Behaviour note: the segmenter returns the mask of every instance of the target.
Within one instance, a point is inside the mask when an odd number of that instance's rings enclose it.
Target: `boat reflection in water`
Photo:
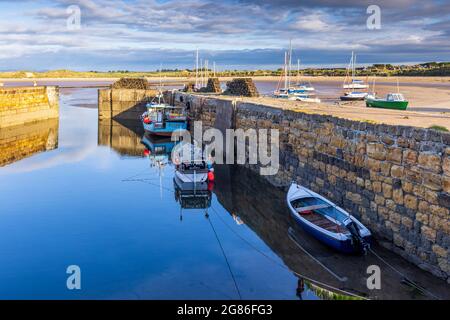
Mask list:
[[[173,180],[174,184],[174,188],[175,200],[180,204],[182,209],[207,209],[211,207],[211,199],[212,195],[213,183],[203,182],[191,183],[187,183],[183,182],[175,176]]]
[[[171,154],[173,149],[179,142],[172,141],[170,137],[158,137],[145,133],[141,140],[141,142],[145,147],[143,154],[151,160],[151,166],[156,167],[162,167],[169,164],[171,161]]]

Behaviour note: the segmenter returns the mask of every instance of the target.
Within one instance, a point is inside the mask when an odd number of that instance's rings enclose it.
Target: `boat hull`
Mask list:
[[[199,172],[195,173],[197,174],[191,173],[183,173],[179,171],[175,171],[175,175],[181,182],[186,183],[202,183],[207,181],[208,179],[208,173],[207,171]]]
[[[166,122],[164,126],[160,127],[156,127],[154,123],[143,123],[144,130],[150,134],[159,136],[170,137],[174,132],[179,131],[183,131],[187,130],[187,123],[185,122]]]
[[[302,229],[315,238],[319,241],[331,248],[342,253],[349,254],[353,254],[358,253],[357,249],[353,245],[351,239],[342,240],[338,240],[330,237],[316,229],[303,222],[301,219],[297,218],[297,216],[293,215],[296,222]],[[371,235],[363,238],[367,243],[371,244],[372,240]]]
[[[362,101],[366,98],[364,97],[352,97],[346,96],[342,96],[341,95],[340,100],[345,101]]]
[[[322,243],[342,253],[349,254],[357,254],[362,251],[353,243],[352,237],[349,231],[341,233],[332,233],[325,230],[312,223],[297,213],[296,209],[292,206],[291,201],[303,198],[313,197],[321,199],[330,205],[335,205],[321,196],[308,189],[292,184],[288,192],[287,199],[287,203],[291,213],[297,224],[305,231]],[[369,246],[372,242],[372,236],[369,230],[353,217],[345,213],[347,220],[349,219],[358,226],[361,234],[361,237]],[[344,212],[342,208],[336,207],[334,209]],[[345,225],[349,222],[347,221]]]
[[[366,101],[366,105],[367,107],[378,108],[390,109],[399,110],[406,110],[408,106],[408,101],[395,101],[375,100],[367,99]]]

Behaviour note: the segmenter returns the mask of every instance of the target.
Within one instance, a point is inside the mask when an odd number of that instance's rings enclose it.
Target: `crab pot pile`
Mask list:
[[[243,96],[250,97],[258,97],[259,95],[258,91],[252,79],[250,78],[236,78],[229,82],[227,82],[227,88],[224,94],[229,95]]]
[[[194,82],[190,82],[186,84],[185,85],[183,89],[183,92],[194,92],[195,90],[195,84]]]
[[[150,86],[147,80],[142,78],[121,78],[121,79],[115,82],[112,86],[113,89],[138,89],[145,90],[150,88]]]
[[[214,93],[221,93],[222,91],[219,80],[218,78],[209,78],[207,84],[206,89],[205,87],[205,92]]]

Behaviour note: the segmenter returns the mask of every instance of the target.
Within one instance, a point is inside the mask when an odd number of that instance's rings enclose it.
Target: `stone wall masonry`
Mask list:
[[[227,108],[233,115],[230,127],[245,129],[253,128],[278,129],[280,133],[280,169],[277,175],[265,177],[275,186],[286,186],[294,180],[332,200],[358,218],[370,229],[380,243],[425,270],[450,281],[450,133],[405,126],[396,126],[344,119],[332,116],[282,109],[248,102],[181,93],[176,93],[174,99],[179,104],[189,104],[192,119],[203,121],[203,128],[215,127],[222,117],[217,115]],[[248,166],[255,170],[259,170],[258,166]]]
[[[58,118],[59,116],[59,89],[56,87],[50,86],[48,87],[28,87],[6,88],[0,89],[0,128],[18,125],[34,121],[38,121],[47,119]]]
[[[129,120],[138,120],[142,114],[146,111],[145,105],[157,95],[157,91],[152,89],[145,90],[137,89],[102,89],[98,91],[98,97],[99,119],[113,119],[113,118]]]

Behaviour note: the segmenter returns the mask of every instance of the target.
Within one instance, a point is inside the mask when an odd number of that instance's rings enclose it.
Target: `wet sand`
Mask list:
[[[368,110],[363,102],[341,102],[338,97],[343,94],[342,84],[345,77],[329,77],[320,76],[316,77],[302,77],[301,81],[310,81],[316,89],[317,95],[327,107],[322,111],[346,117],[355,118],[359,120],[370,120],[383,123],[411,125],[425,127],[433,125],[441,125],[450,129],[450,77],[399,77],[399,90],[409,101],[408,111],[394,112],[390,110],[378,109]],[[45,78],[41,79],[0,79],[5,87],[31,85],[36,81],[38,85],[71,85],[75,86],[92,85],[108,85],[119,79],[111,78],[66,78],[62,79]],[[271,77],[252,77],[260,93],[266,96],[271,95],[278,85],[280,77]],[[387,77],[383,78],[376,78],[375,90],[379,96],[384,96],[390,92],[397,92],[397,77]],[[300,103],[276,100],[274,104],[294,108],[299,107]],[[178,77],[167,77],[162,80],[168,82],[173,81],[178,82],[195,80],[192,78]],[[223,77],[219,79],[223,85],[234,77]],[[309,109],[323,110],[319,106],[309,105]],[[264,100],[264,103],[274,103],[274,99]],[[373,86],[373,78],[369,80],[372,92]],[[147,78],[151,81],[159,80],[159,78]],[[292,77],[292,81],[296,81],[296,77]],[[304,108],[304,104],[300,104]]]

